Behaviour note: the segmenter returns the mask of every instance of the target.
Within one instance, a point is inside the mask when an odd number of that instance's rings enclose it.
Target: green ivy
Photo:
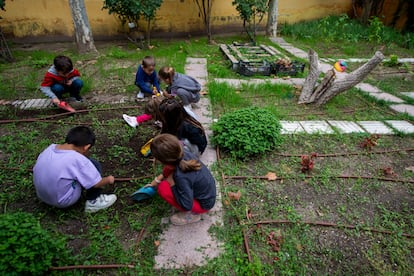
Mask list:
[[[0,271],[6,275],[44,275],[47,271],[57,259],[67,260],[68,253],[65,248],[65,242],[61,239],[57,239],[45,230],[41,228],[39,221],[32,215],[28,213],[9,213],[0,215]]]
[[[214,134],[211,141],[223,149],[227,150],[236,157],[243,159],[250,156],[260,154],[274,149],[282,143],[281,126],[280,122],[276,119],[275,115],[268,110],[255,107],[251,107],[224,114],[212,127]]]
[[[103,9],[107,9],[110,14],[116,14],[123,24],[128,22],[132,22],[137,23],[142,15],[147,21],[154,19],[156,10],[161,6],[163,0],[104,0]]]

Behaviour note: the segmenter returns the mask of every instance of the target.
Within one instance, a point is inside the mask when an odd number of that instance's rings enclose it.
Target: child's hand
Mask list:
[[[107,183],[110,184],[114,184],[115,180],[114,176],[110,175],[106,177]]]
[[[58,98],[54,98],[50,101],[53,101],[51,102],[57,105],[61,104],[60,103],[60,100]]]
[[[66,84],[67,86],[71,86],[71,85],[73,81],[72,79],[68,79],[67,81],[66,79]]]

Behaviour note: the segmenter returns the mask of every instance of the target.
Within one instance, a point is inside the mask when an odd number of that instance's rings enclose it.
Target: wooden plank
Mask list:
[[[239,62],[230,52],[227,45],[223,44],[220,44],[220,48],[222,51],[232,63],[232,69],[235,70],[238,68],[239,64]]]

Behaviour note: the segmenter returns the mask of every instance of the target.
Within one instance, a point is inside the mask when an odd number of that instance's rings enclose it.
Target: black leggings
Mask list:
[[[96,200],[101,194],[103,189],[99,188],[92,187],[92,188],[86,190],[86,200]],[[90,158],[90,160],[94,165],[101,174],[102,172],[102,168],[100,163],[96,160],[92,158]]]

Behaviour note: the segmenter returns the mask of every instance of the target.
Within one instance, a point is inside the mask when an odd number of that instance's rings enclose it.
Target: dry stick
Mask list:
[[[244,228],[242,231],[244,243],[245,250],[247,254],[248,259],[250,263],[252,262],[252,258],[250,253],[250,249],[248,239],[248,237]]]
[[[250,253],[250,249],[247,235],[245,229],[242,230],[243,238],[243,242],[244,246],[248,259],[248,260],[251,264],[252,261],[252,258]],[[219,166],[220,170],[221,169],[220,164],[221,159],[220,158],[220,151],[218,146],[217,145],[216,150],[217,162]],[[221,171],[222,183],[225,184],[225,176],[223,171]],[[241,220],[236,216],[240,226],[241,223]]]
[[[342,175],[338,176],[328,176],[328,178],[332,178],[353,179],[368,179],[384,181],[391,182],[412,183],[414,184],[414,180],[395,179],[391,178],[380,177],[362,176],[351,176]],[[268,180],[268,176],[223,176],[227,179],[261,179]],[[278,177],[278,178],[274,180],[278,180],[297,179],[303,178],[303,177],[307,179],[318,178],[325,178],[325,176],[315,176],[305,175],[307,176],[289,177]]]
[[[39,118],[32,118],[9,120],[0,120],[0,124],[12,123],[27,122],[34,122],[41,121],[46,119],[50,119],[62,117],[70,115],[77,114],[93,112],[98,111],[96,112],[103,111],[114,110],[125,109],[129,109],[136,108],[139,106],[125,106],[121,107],[102,108],[96,109],[89,109],[77,110],[74,112],[67,112],[56,114],[51,115]]]
[[[147,219],[146,220],[145,225],[140,231],[137,238],[136,244],[136,248],[137,248],[143,237],[145,233],[146,229],[146,228],[149,224],[151,220],[151,215],[148,215]]]
[[[148,178],[152,178],[154,176],[152,175],[148,176],[135,177],[131,178],[115,178],[115,182],[127,182],[131,181],[144,179]]]
[[[360,229],[368,232],[372,232],[386,234],[395,234],[397,233],[387,230],[382,230],[374,228],[365,227],[361,227],[353,225],[346,225],[348,224],[341,225],[334,223],[330,222],[318,221],[313,222],[311,221],[298,221],[298,222],[286,220],[266,220],[264,221],[252,222],[248,224],[252,224],[254,225],[267,224],[303,224],[316,226],[331,227],[335,228]],[[412,238],[414,238],[414,235],[409,234],[405,233],[400,234],[405,237]]]
[[[333,157],[346,156],[357,155],[376,154],[394,153],[397,152],[405,152],[414,151],[414,148],[407,148],[405,149],[387,150],[367,152],[362,151],[358,152],[354,152],[346,153],[347,152],[342,153],[324,154],[318,154],[317,157]],[[276,154],[277,156],[288,157],[300,157],[304,154],[295,154],[283,153],[279,153],[281,154]]]
[[[60,270],[66,270],[85,269],[102,269],[121,268],[135,268],[135,266],[131,264],[108,264],[106,265],[77,265],[69,266],[55,267],[51,267],[50,266],[49,271]]]

